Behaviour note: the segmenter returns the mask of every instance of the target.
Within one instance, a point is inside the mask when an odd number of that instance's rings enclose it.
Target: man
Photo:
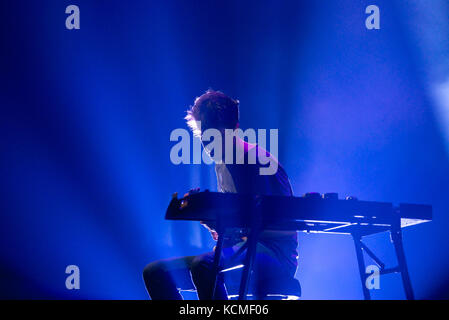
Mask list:
[[[269,195],[279,195],[292,196],[292,189],[286,173],[273,156],[259,146],[245,142],[235,135],[232,139],[232,161],[223,161],[230,150],[225,144],[225,139],[222,139],[224,150],[221,158],[214,157],[218,188],[220,192]],[[183,299],[177,288],[186,290],[196,288],[199,299],[204,300],[212,299],[212,294],[215,278],[213,263],[214,251],[197,256],[191,256],[161,260],[153,262],[146,266],[143,273],[144,281],[150,297],[154,300],[162,299],[166,300],[177,299]],[[278,282],[284,279],[293,279],[297,265],[297,232],[273,231],[267,231],[261,233],[254,262],[253,290],[260,292],[268,292],[270,283]],[[203,134],[208,129],[216,129],[225,137],[226,129],[236,130],[239,126],[239,102],[218,91],[209,90],[196,99],[194,104],[187,113],[186,119],[188,125],[196,136],[200,137],[203,142]],[[237,257],[232,257],[246,241],[245,234],[227,236],[224,246],[221,262],[221,268],[230,268],[243,263],[246,251],[241,252]],[[219,276],[214,298],[227,300],[227,292],[224,277]],[[278,170],[270,175],[260,175],[260,169],[268,166],[274,167]],[[206,226],[216,241],[217,235],[212,226]],[[268,161],[259,162],[259,155],[263,155]],[[251,157],[257,161],[248,161]],[[198,192],[197,188],[190,192]]]

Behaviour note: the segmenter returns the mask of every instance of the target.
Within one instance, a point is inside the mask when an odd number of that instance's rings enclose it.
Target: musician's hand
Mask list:
[[[193,188],[195,189],[191,189],[189,192],[185,193],[183,199],[193,194],[198,193],[200,192],[200,188]],[[188,201],[184,200],[181,200],[180,210],[181,209],[183,209],[187,207],[188,205]]]
[[[204,221],[200,221],[201,225],[203,225],[210,233],[213,239],[213,240],[217,241],[218,239],[218,233],[213,229],[208,226]]]
[[[216,231],[212,230],[211,232],[210,230],[211,235],[213,239],[213,240],[217,241],[218,239],[218,233]]]
[[[184,197],[188,197],[190,195],[195,194],[200,192],[200,188],[194,188],[192,189],[188,192],[184,194]]]

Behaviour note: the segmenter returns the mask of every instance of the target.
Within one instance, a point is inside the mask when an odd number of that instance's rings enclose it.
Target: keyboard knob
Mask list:
[[[321,197],[320,193],[314,192],[308,192],[310,193],[305,193],[304,196],[304,198],[315,199],[320,199]]]
[[[323,194],[323,199],[327,199],[338,200],[338,193],[327,193]]]

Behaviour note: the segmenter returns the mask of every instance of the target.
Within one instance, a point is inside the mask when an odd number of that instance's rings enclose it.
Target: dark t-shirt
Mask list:
[[[293,196],[291,185],[285,170],[269,152],[256,145],[252,145],[245,142],[241,145],[244,150],[244,164],[236,164],[236,158],[232,164],[216,164],[215,169],[217,177],[218,192],[226,192],[246,194],[272,195]],[[286,264],[290,267],[296,269],[297,263],[297,232],[273,231],[265,231],[261,234],[259,242],[269,248],[274,252],[281,262]],[[277,169],[273,175],[260,175],[260,169],[264,167],[267,168],[270,166]],[[264,164],[260,163],[258,156],[262,151],[270,163]],[[254,164],[249,164],[248,160],[252,155],[257,162]],[[272,215],[276,215],[275,211]]]

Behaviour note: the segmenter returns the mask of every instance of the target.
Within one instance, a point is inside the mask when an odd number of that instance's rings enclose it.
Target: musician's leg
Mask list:
[[[284,258],[280,258],[276,252],[262,244],[259,243],[257,249],[254,265],[253,283],[250,287],[256,295],[256,299],[266,299],[265,294],[280,294],[283,292],[273,292],[273,288],[283,288],[283,281],[289,281],[294,278],[296,267],[292,267],[288,260]]]
[[[180,294],[178,288],[181,288],[185,290],[194,289],[189,270],[194,256],[188,256],[186,257],[174,258],[155,261],[146,266],[143,272],[143,276],[146,287],[151,299],[156,300],[182,300],[182,296]]]
[[[210,252],[195,257],[192,262],[191,269],[192,279],[196,287],[198,296],[200,300],[210,300],[213,298],[212,295],[213,288],[215,281],[215,276],[216,276],[213,263],[214,257],[214,252]],[[227,293],[224,284],[223,278],[220,274],[216,286],[215,295],[215,299],[220,300],[227,300]]]
[[[257,291],[263,292],[270,289],[264,286],[269,285],[270,281],[276,281],[294,276],[296,268],[287,263],[286,259],[282,259],[271,249],[264,245],[258,243],[256,253],[254,264],[254,272],[250,286]],[[214,268],[213,264],[214,252],[209,252],[193,258],[191,265],[192,280],[196,287],[199,299],[202,300],[211,300],[215,276]],[[241,251],[238,256],[232,255],[238,252],[243,243],[230,247],[223,248],[223,252],[221,260],[221,268],[230,268],[244,263],[244,259],[246,254],[246,250]],[[224,279],[221,275],[218,279],[215,298],[221,300],[227,300],[227,292],[224,283]],[[232,278],[234,277],[225,273],[226,278]]]
[[[289,279],[293,279],[296,269],[296,265],[291,263],[290,259],[281,256],[274,250],[258,242],[254,260],[252,277],[250,278],[249,291],[256,295],[256,299],[260,299],[264,298],[264,294],[277,292],[271,292],[274,282],[277,289],[281,280],[284,281]],[[245,260],[246,250],[243,250],[239,256],[234,257],[231,262],[229,258],[224,260],[229,264],[224,266],[226,269],[236,265],[243,264]],[[231,281],[234,283],[240,283],[241,268],[239,272],[235,273],[234,271],[225,274],[225,282]],[[242,244],[241,243],[231,248],[237,253]]]

